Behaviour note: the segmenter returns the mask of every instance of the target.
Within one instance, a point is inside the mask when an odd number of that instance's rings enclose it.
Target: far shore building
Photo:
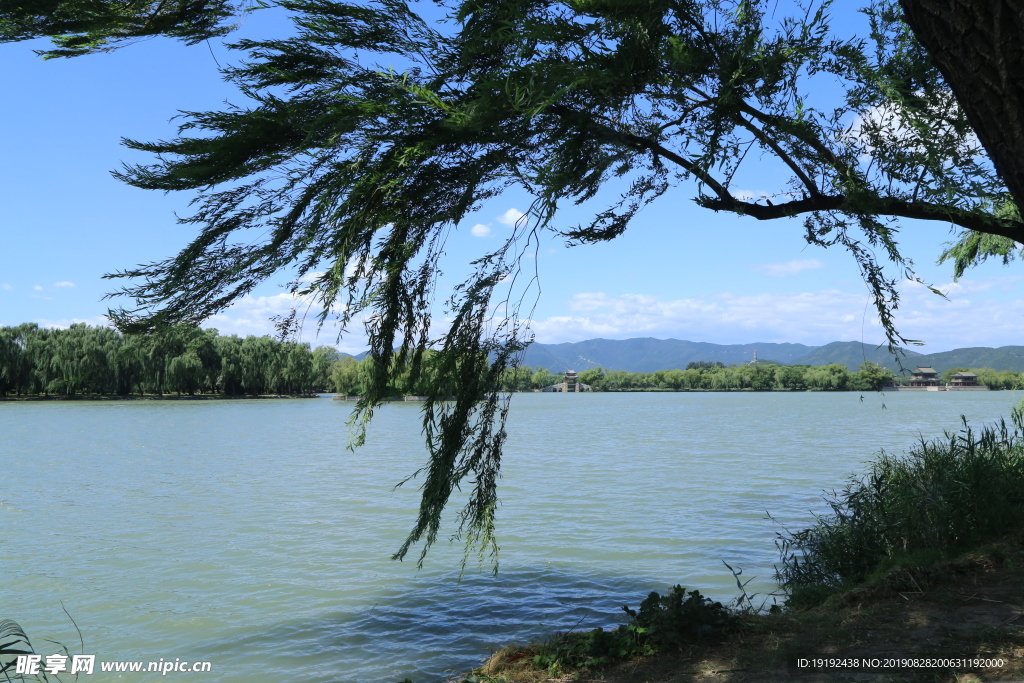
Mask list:
[[[969,372],[957,372],[951,377],[950,384],[954,387],[978,386],[977,381],[978,376],[976,374]]]
[[[541,390],[544,392],[574,392],[572,393],[591,391],[591,386],[579,382],[578,377],[578,373],[574,370],[567,370],[564,375],[563,382],[545,387]]]
[[[950,378],[948,384],[943,384],[939,377],[939,373],[931,367],[918,367],[912,371],[908,384],[904,386],[889,385],[881,388],[886,391],[942,391],[965,390],[989,390],[988,386],[978,384],[978,377],[975,373],[967,372],[956,372]]]
[[[937,371],[929,367],[919,367],[912,371],[910,380],[907,386],[916,387],[939,386],[940,382]]]

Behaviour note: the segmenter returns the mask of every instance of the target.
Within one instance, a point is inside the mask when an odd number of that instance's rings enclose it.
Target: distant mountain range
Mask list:
[[[889,352],[887,346],[877,346],[850,341],[852,342],[833,342],[824,346],[814,348],[804,355],[789,364],[819,366],[834,363],[842,364],[852,371],[858,369],[860,365],[866,361],[871,361],[895,371],[899,371],[899,365]],[[911,370],[918,366],[927,366],[933,357],[908,349],[903,349],[905,355],[901,360],[903,367]],[[958,365],[954,363],[947,367],[943,367],[941,371]]]
[[[570,369],[580,371],[599,366],[607,371],[654,372],[659,370],[684,369],[691,362],[702,361],[721,362],[727,365],[748,363],[753,359],[755,350],[759,360],[788,365],[807,365],[818,366],[838,362],[854,372],[866,359],[895,371],[900,367],[884,345],[880,347],[859,342],[835,342],[822,346],[811,346],[793,343],[759,343],[727,345],[671,339],[635,338],[624,340],[595,339],[572,343],[552,344],[533,343],[527,348],[522,364],[532,367],[540,366],[558,374]],[[956,367],[986,368],[1024,372],[1024,346],[1005,346],[1000,348],[972,347],[930,354],[904,349],[903,367],[910,371],[918,366],[931,367],[940,372]],[[362,361],[367,351],[354,356]]]
[[[940,372],[956,367],[989,368],[1000,371],[1024,372],[1024,346],[1004,346],[999,348],[981,347],[970,347],[929,354],[922,354],[905,348],[906,356],[902,358],[903,367],[910,370],[918,366],[931,367]],[[867,359],[895,371],[900,367],[885,346],[878,348],[858,342],[834,342],[825,346],[819,347],[790,364],[824,365],[830,363],[844,364],[852,371]]]
[[[821,365],[839,363],[854,371],[867,359],[896,371],[900,368],[885,346],[879,347],[859,342],[835,342],[819,347],[790,343],[761,343],[726,345],[670,339],[636,338],[624,340],[596,339],[573,343],[551,344],[533,343],[526,351],[523,363],[531,367],[540,366],[557,373],[570,369],[580,371],[599,366],[607,370],[624,370],[634,372],[650,372],[686,367],[690,362],[699,361],[722,362],[727,365],[746,363],[752,360],[755,350],[760,360],[768,360],[787,365]],[[907,348],[902,363],[907,370],[919,366],[929,366],[941,372],[954,367],[988,368],[1024,372],[1024,346],[1006,346],[998,348],[974,347],[923,355]]]
[[[533,343],[526,349],[523,364],[530,366],[540,366],[557,373],[571,368],[580,371],[599,366],[607,370],[624,370],[632,372],[650,372],[677,368],[684,369],[688,363],[696,361],[722,362],[727,365],[751,362],[755,349],[759,359],[773,360],[785,364],[791,364],[819,347],[787,343],[782,344],[764,343],[726,345],[670,339],[635,338],[624,340],[596,339],[573,343],[551,344]]]

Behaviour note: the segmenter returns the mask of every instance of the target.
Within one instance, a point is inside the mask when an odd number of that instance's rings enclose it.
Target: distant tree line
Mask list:
[[[211,394],[233,396],[269,394],[290,395],[332,391],[351,396],[362,396],[373,375],[373,358],[358,360],[325,345],[312,350],[309,344],[279,341],[267,336],[222,336],[215,330],[182,325],[147,334],[124,334],[107,327],[75,324],[66,329],[42,328],[32,323],[0,328],[0,396],[54,395],[63,396],[119,395]],[[892,384],[905,384],[910,380],[870,361],[852,373],[843,364],[786,366],[768,363],[728,366],[720,362],[691,362],[686,368],[640,373],[593,368],[579,373],[579,380],[596,391],[870,391]],[[451,385],[445,393],[456,394],[458,379],[440,377],[436,353],[428,350],[415,374],[408,366],[393,371],[387,392],[395,396],[428,394],[430,387],[441,380]],[[507,368],[500,381],[505,391],[536,391],[562,381],[564,376],[540,367]],[[1024,373],[956,367],[944,372],[940,379],[948,383],[954,372],[970,370],[978,375],[978,382],[994,389],[1024,389]],[[482,361],[473,373],[486,372],[487,364]]]
[[[595,391],[718,391],[741,390],[766,391],[873,391],[887,385],[906,385],[910,379],[870,361],[852,372],[842,363],[819,366],[796,365],[791,366],[763,363],[752,365],[725,366],[722,362],[691,362],[685,370],[676,369],[645,373],[621,371],[606,371],[599,367],[580,372],[579,381],[590,386]],[[562,381],[562,377],[542,368],[521,367],[506,372],[503,383],[506,390],[519,391],[537,390]],[[1024,373],[997,371],[988,368],[970,369],[957,367],[946,371],[941,378],[947,384],[954,372],[969,370],[978,375],[978,384],[986,384],[992,389],[1024,389]]]
[[[172,327],[152,334],[122,334],[112,328],[75,324],[66,329],[42,328],[35,324],[24,324],[14,327],[0,327],[0,396],[53,395],[113,395],[218,394],[222,395],[297,394],[331,390],[330,370],[341,356],[334,348],[323,346],[311,351],[310,344],[278,341],[268,336],[221,336],[216,330],[187,326]]]

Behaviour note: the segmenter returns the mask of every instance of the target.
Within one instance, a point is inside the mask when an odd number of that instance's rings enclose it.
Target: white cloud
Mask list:
[[[276,332],[271,317],[276,316],[287,316],[291,309],[302,300],[287,293],[272,296],[245,296],[227,309],[213,316],[201,325],[205,328],[216,328],[221,335],[258,336],[268,335],[275,336]],[[318,331],[315,317],[322,307],[301,305],[298,309],[300,315],[305,313],[307,320],[300,332],[299,339],[314,346],[323,345],[334,346],[344,352],[356,354],[366,350],[368,343],[361,324],[357,321],[339,343],[337,323],[329,318],[323,329]],[[89,318],[51,319],[36,319],[32,321],[44,327],[65,329],[74,323],[86,323],[93,326],[110,326],[110,321],[104,316],[96,316]]]
[[[600,337],[621,338],[648,336],[720,343],[791,342],[818,345],[835,341],[863,340],[867,343],[878,343],[885,339],[873,305],[863,291],[854,293],[834,289],[802,293],[739,295],[725,293],[669,301],[645,294],[629,294],[613,297],[601,292],[576,294],[566,305],[569,313],[533,321],[531,326],[541,343],[555,343]],[[908,339],[924,340],[928,345],[918,350],[926,353],[964,347],[1016,345],[1024,336],[1024,299],[988,298],[984,294],[1005,289],[1006,280],[1024,279],[1016,277],[985,280],[962,280],[954,285],[944,285],[939,288],[948,292],[948,301],[930,292],[923,286],[907,282],[901,286],[902,298],[894,319],[898,330]]]
[[[482,224],[475,224],[471,229],[471,234],[476,237],[486,237],[492,234],[492,230],[489,226]]]
[[[989,278],[984,280],[975,280],[961,279],[960,281],[934,285],[939,290],[953,299],[985,292],[1000,291],[1006,292],[1017,290],[1022,280],[1024,280],[1024,275],[1013,275]],[[930,294],[924,285],[909,280],[905,285],[907,291],[923,294]]]
[[[738,190],[730,190],[731,195],[737,200],[745,202],[756,202],[762,200],[772,200],[776,203],[780,203],[796,199],[796,196],[791,193],[785,192],[769,192],[762,190],[750,190],[740,189]]]
[[[497,218],[498,222],[509,227],[514,227],[520,219],[526,216],[522,212],[515,208],[510,208],[503,214]]]
[[[2,283],[1,285],[0,283],[0,288],[4,289],[6,291],[13,291],[14,288],[9,284],[7,283]]]
[[[73,324],[80,323],[85,323],[91,326],[110,326],[110,320],[105,316],[93,316],[88,318],[54,319],[43,319],[37,318],[32,321],[45,328],[62,329],[66,329]]]
[[[781,263],[764,264],[753,266],[753,270],[768,276],[777,278],[793,276],[797,275],[807,270],[818,269],[823,268],[823,264],[819,261],[815,259],[799,259]]]
[[[325,275],[325,271],[311,271],[300,277],[298,279],[299,282],[305,284],[309,284],[316,280]]]
[[[567,308],[577,315],[553,317],[533,324],[539,340],[545,342],[580,340],[598,336],[657,336],[723,343],[739,343],[749,341],[786,341],[808,343],[825,343],[839,339],[860,338],[865,296],[833,290],[816,292],[789,294],[762,294],[742,296],[726,293],[704,297],[664,301],[650,295],[630,294],[614,297],[601,293],[582,293],[574,296]],[[867,310],[866,326],[874,333],[872,311]]]
[[[867,155],[877,146],[896,146],[900,148],[923,152],[926,140],[921,137],[922,133],[907,122],[907,118],[896,103],[890,102],[870,107],[856,115],[845,135],[850,140],[864,146],[864,151]],[[931,139],[941,136],[951,141],[955,140],[961,155],[972,156],[985,153],[974,131],[959,132],[949,122],[939,125],[930,127],[927,134]],[[950,119],[942,110],[957,106],[952,91],[946,91],[947,101],[934,108],[941,118]],[[861,160],[868,160],[866,154]]]
[[[872,135],[877,135],[883,133],[902,135],[906,134],[907,128],[900,119],[898,111],[892,104],[885,104],[878,106],[873,106],[856,115],[846,134],[848,138],[865,146],[869,150],[874,148],[871,142]]]
[[[228,308],[208,319],[203,326],[216,328],[223,334],[255,335],[274,334],[275,330],[271,319],[275,316],[287,316],[294,307],[301,302],[296,296],[286,293],[272,296],[256,296],[248,295],[238,300]],[[312,316],[318,314],[322,309],[318,307],[309,311]]]
[[[928,345],[921,351],[928,352],[964,347],[1018,345],[1024,336],[1024,299],[1007,299],[996,295],[996,291],[1005,291],[1008,285],[1021,279],[1019,275],[978,280],[961,280],[957,283],[938,284],[937,289],[946,293],[947,299],[937,296],[918,283],[905,282],[902,288],[903,297],[896,315],[897,326],[906,337],[925,341]]]
[[[730,192],[735,199],[746,202],[756,201],[757,200],[772,196],[770,193],[762,190],[741,190],[730,190]]]
[[[54,287],[67,288],[73,288],[76,286],[73,282],[67,281],[62,281],[54,283]]]
[[[32,288],[36,291],[43,291],[44,288],[43,287],[39,285],[36,285]]]
[[[350,329],[339,342],[337,322],[329,318],[322,329],[318,329],[316,317],[324,308],[287,293],[283,293],[271,296],[245,296],[223,311],[213,316],[203,323],[203,327],[216,328],[221,335],[257,336],[277,335],[272,318],[276,316],[286,317],[294,307],[300,316],[305,316],[305,321],[299,333],[299,339],[314,346],[323,345],[334,346],[347,353],[358,353],[366,349],[368,345],[364,331],[358,321],[350,325]]]

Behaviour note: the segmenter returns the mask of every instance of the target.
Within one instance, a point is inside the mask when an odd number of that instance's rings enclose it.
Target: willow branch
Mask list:
[[[1004,236],[1024,245],[1024,223],[969,211],[949,206],[884,197],[866,203],[862,201],[853,202],[845,195],[822,195],[776,204],[762,205],[740,200],[730,195],[726,198],[703,197],[699,201],[701,206],[717,211],[726,211],[750,216],[759,220],[770,220],[819,211],[844,211],[855,214],[892,216],[922,220],[947,221],[964,228],[978,232]]]
[[[818,187],[806,174],[800,166],[789,154],[785,152],[779,144],[762,130],[742,116],[737,116],[736,119],[739,124],[749,131],[761,142],[775,153],[794,173],[804,185],[812,196],[818,196],[822,194]]]
[[[799,131],[795,130],[791,120],[778,116],[765,113],[751,106],[746,101],[741,101],[738,105],[739,110],[763,123],[771,126],[798,139],[820,155],[834,168],[842,175],[849,175],[853,169],[832,150],[819,139],[814,136],[808,136]]]
[[[733,198],[727,188],[718,181],[697,163],[691,161],[653,141],[630,133],[619,133],[632,147],[645,149],[658,156],[673,162],[683,168],[709,187],[723,201]]]

